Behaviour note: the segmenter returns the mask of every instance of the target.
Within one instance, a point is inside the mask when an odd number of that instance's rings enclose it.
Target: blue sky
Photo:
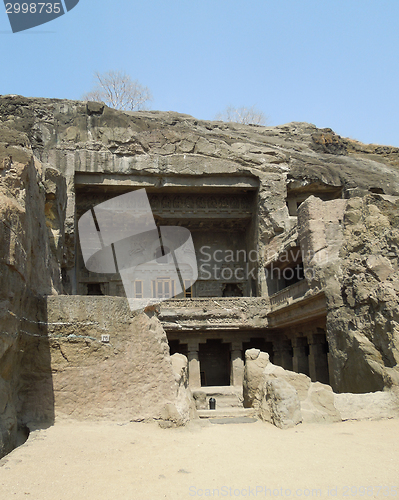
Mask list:
[[[366,142],[399,146],[399,60],[399,2],[395,0],[336,0],[328,2],[321,0],[153,0],[137,1],[107,0],[80,0],[77,6],[67,14],[51,22],[24,32],[12,34],[5,9],[0,6],[0,33],[1,55],[0,94],[21,94],[27,96],[78,99],[93,86],[93,71],[122,70],[150,88],[154,97],[151,109],[170,110],[190,114],[200,119],[212,119],[229,104],[235,106],[254,105],[268,115],[271,126],[294,121],[306,121],[321,127],[330,127],[339,134]]]

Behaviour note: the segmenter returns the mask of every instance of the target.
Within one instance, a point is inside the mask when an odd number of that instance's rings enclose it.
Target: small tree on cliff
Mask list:
[[[230,105],[226,107],[224,111],[219,113],[215,116],[215,120],[219,120],[227,122],[234,122],[243,124],[266,125],[268,120],[263,112],[255,108],[255,106],[247,107],[244,106],[236,108]]]
[[[89,92],[82,96],[84,100],[99,101],[103,102],[108,106],[116,109],[123,110],[136,111],[146,109],[146,104],[152,100],[152,95],[148,87],[143,86],[136,80],[132,80],[130,76],[123,72],[119,71],[109,71],[101,74],[97,72],[94,73],[96,83],[94,88]]]

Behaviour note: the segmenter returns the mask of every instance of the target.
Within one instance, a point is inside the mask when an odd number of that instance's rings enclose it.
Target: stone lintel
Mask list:
[[[105,173],[99,172],[93,173],[83,172],[77,170],[75,174],[75,185],[77,188],[90,185],[102,187],[111,186],[119,187],[121,186],[141,188],[148,188],[149,192],[160,189],[164,192],[178,188],[182,189],[186,188],[192,193],[197,187],[202,193],[208,189],[212,191],[226,188],[230,194],[232,189],[245,190],[251,189],[254,190],[259,187],[259,179],[254,176],[250,176],[234,175],[234,172],[227,172],[229,176],[209,174],[204,176],[200,171],[191,175],[178,175],[159,173],[155,173],[148,175],[144,175],[140,172],[134,173]]]

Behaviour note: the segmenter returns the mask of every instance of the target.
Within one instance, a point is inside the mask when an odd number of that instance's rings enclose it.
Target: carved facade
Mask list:
[[[220,391],[237,394],[242,382],[245,349],[256,348],[268,352],[274,364],[311,375],[312,380],[329,381],[335,392],[372,392],[399,386],[398,294],[399,212],[398,148],[363,144],[301,122],[274,127],[262,127],[202,121],[185,115],[152,111],[131,113],[112,110],[101,103],[29,98],[13,95],[0,97],[0,153],[2,208],[1,312],[0,395],[0,457],[16,446],[18,425],[54,421],[55,415],[133,419],[160,418],[161,412],[177,395],[169,352],[180,352],[188,356],[190,386],[233,385]],[[90,273],[83,264],[77,225],[82,214],[106,200],[145,187],[158,228],[177,225],[190,231],[199,267],[197,282],[175,297],[177,284],[149,268],[149,289],[144,290],[144,277],[134,276],[129,294],[139,301],[141,295],[150,293],[160,305],[138,314],[131,311],[119,273]],[[131,255],[146,254],[149,260],[163,259],[169,253],[156,241],[150,249],[139,239],[128,248]]]
[[[309,374],[313,380],[328,382],[328,349],[325,333],[325,304],[322,297],[303,300],[309,289],[303,272],[301,252],[296,233],[296,216],[290,218],[287,234],[294,238],[296,252],[292,251],[289,261],[277,257],[272,274],[265,250],[264,237],[259,219],[263,208],[259,201],[260,196],[267,186],[263,186],[261,180],[236,177],[226,186],[222,177],[210,176],[217,188],[191,186],[191,178],[172,179],[180,187],[158,189],[154,177],[154,186],[147,186],[148,196],[157,226],[181,226],[190,230],[194,244],[198,266],[198,278],[194,285],[177,295],[177,285],[174,281],[157,275],[157,269],[146,269],[147,276],[152,273],[150,289],[144,290],[144,281],[137,274],[127,295],[139,299],[145,296],[168,300],[161,303],[159,316],[168,335],[171,353],[180,352],[188,356],[190,385],[194,387],[220,385],[242,385],[244,351],[254,346],[268,352],[272,360],[285,368]],[[76,256],[76,293],[83,295],[104,295],[127,296],[119,274],[100,274],[86,271],[80,251]],[[87,174],[84,181],[76,187],[76,209],[77,217],[108,199],[128,191],[122,175],[117,184],[107,185],[105,178],[93,183]],[[146,247],[145,241],[136,241],[130,252],[143,252]],[[149,258],[161,258],[155,249]],[[134,183],[134,178],[128,176],[129,181]]]

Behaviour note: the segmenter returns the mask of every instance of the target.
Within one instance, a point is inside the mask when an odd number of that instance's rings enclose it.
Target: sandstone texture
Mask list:
[[[244,376],[243,387],[244,407],[259,407],[261,401],[263,397],[264,370],[270,363],[269,354],[261,351],[258,349],[248,349],[245,354],[245,359]]]
[[[194,400],[196,409],[199,410],[205,410],[208,408],[207,403],[206,393],[202,391],[198,390],[196,390],[192,392],[192,393]]]
[[[198,418],[196,402],[189,387],[188,370],[188,362],[187,357],[179,353],[176,353],[171,356],[172,366],[176,384],[176,396],[173,405],[176,409],[178,415],[176,419],[165,419],[166,421],[160,423],[161,426],[171,427],[184,425],[190,420]]]
[[[163,421],[165,425],[182,425],[194,416],[194,405],[187,381],[187,358],[179,353],[170,358],[167,339],[161,324],[154,314],[150,318],[146,313],[132,314],[125,299],[116,297],[69,297],[66,301],[62,296],[47,297],[48,321],[48,339],[50,346],[55,418],[102,419],[125,421],[137,421],[156,420]],[[102,340],[105,331],[109,338]]]
[[[347,200],[322,201],[314,197],[308,198],[299,208],[298,227],[299,238],[303,247],[307,268],[311,271],[307,277],[312,291],[323,289],[326,297],[327,318],[326,325],[329,345],[330,382],[336,392],[364,392],[379,391],[399,384],[399,338],[398,334],[399,310],[399,267],[398,263],[399,247],[399,198],[376,194],[370,194],[362,198],[357,197]]]
[[[76,270],[79,244],[77,232],[77,191],[82,198],[91,196],[93,186],[112,196],[114,188],[129,190],[140,187],[171,192],[186,184],[194,193],[217,186],[220,191],[253,189],[256,208],[248,235],[258,253],[257,269],[263,270],[284,249],[301,246],[307,289],[304,299],[320,298],[329,348],[330,383],[335,392],[365,393],[390,389],[399,385],[398,223],[399,175],[399,148],[362,144],[306,123],[292,123],[275,127],[247,126],[206,121],[173,112],[119,112],[98,103],[8,96],[0,97],[0,457],[16,446],[18,427],[52,424],[56,418],[101,418],[139,420],[158,419],[164,426],[179,425],[196,415],[187,381],[187,368],[182,356],[170,357],[164,327],[183,328],[279,328],[268,288],[262,273],[253,287],[257,291],[237,307],[230,298],[215,303],[212,298],[191,313],[179,312],[179,303],[132,316],[125,299],[118,297],[79,297]],[[245,405],[256,406],[278,426],[294,425],[297,421],[332,420],[338,418],[331,388],[279,367],[273,368],[264,355],[249,352],[244,381]],[[109,342],[100,337],[109,334]],[[270,370],[266,382],[264,370]]]
[[[16,444],[18,428],[24,426],[29,419],[39,423],[52,423],[54,418],[49,347],[47,341],[40,341],[46,330],[46,309],[44,296],[61,292],[61,265],[63,253],[66,188],[65,178],[57,171],[49,169],[46,173],[34,155],[28,136],[22,131],[1,123],[0,128],[0,279],[1,283],[0,292],[0,455],[10,451]]]
[[[270,422],[281,428],[288,428],[294,426],[302,421],[300,409],[300,403],[297,392],[294,387],[282,378],[277,378],[274,380],[270,380],[266,382],[265,393],[265,402],[262,401],[261,410],[260,414],[263,420]]]
[[[68,188],[65,227],[69,253],[64,263],[65,270],[73,267],[74,214],[75,202],[74,176],[78,173],[137,174],[157,179],[160,186],[173,186],[173,177],[181,174],[194,176],[193,185],[203,185],[204,176],[219,174],[226,177],[226,182],[234,186],[234,178],[242,174],[263,179],[259,196],[259,229],[264,243],[290,225],[286,203],[287,192],[316,192],[320,185],[344,190],[345,197],[367,194],[370,189],[390,195],[399,196],[399,181],[397,176],[399,156],[399,148],[363,144],[342,138],[329,129],[317,129],[313,124],[295,123],[275,127],[247,126],[230,123],[201,121],[190,116],[169,112],[119,112],[98,103],[49,99],[32,99],[19,96],[2,96],[0,103],[0,117],[7,134],[24,134],[26,142],[43,165],[54,168],[64,176]],[[15,154],[15,147],[10,144],[2,152],[3,163]]]
[[[369,420],[385,418],[398,418],[399,412],[399,394],[397,388],[387,391],[380,391],[372,393],[368,393],[356,394],[350,393],[334,394],[334,405],[339,412],[343,421],[350,420]]]
[[[274,365],[268,360],[268,354],[256,349],[246,350],[246,361],[244,377],[244,406],[255,408],[259,417],[263,420],[272,423],[278,427],[283,429],[292,427],[300,423],[328,423],[349,420],[356,420],[390,418],[399,418],[399,395],[398,388],[378,392],[359,394],[347,393],[335,394],[330,386],[317,382],[311,382],[310,378],[303,374],[299,374]]]

